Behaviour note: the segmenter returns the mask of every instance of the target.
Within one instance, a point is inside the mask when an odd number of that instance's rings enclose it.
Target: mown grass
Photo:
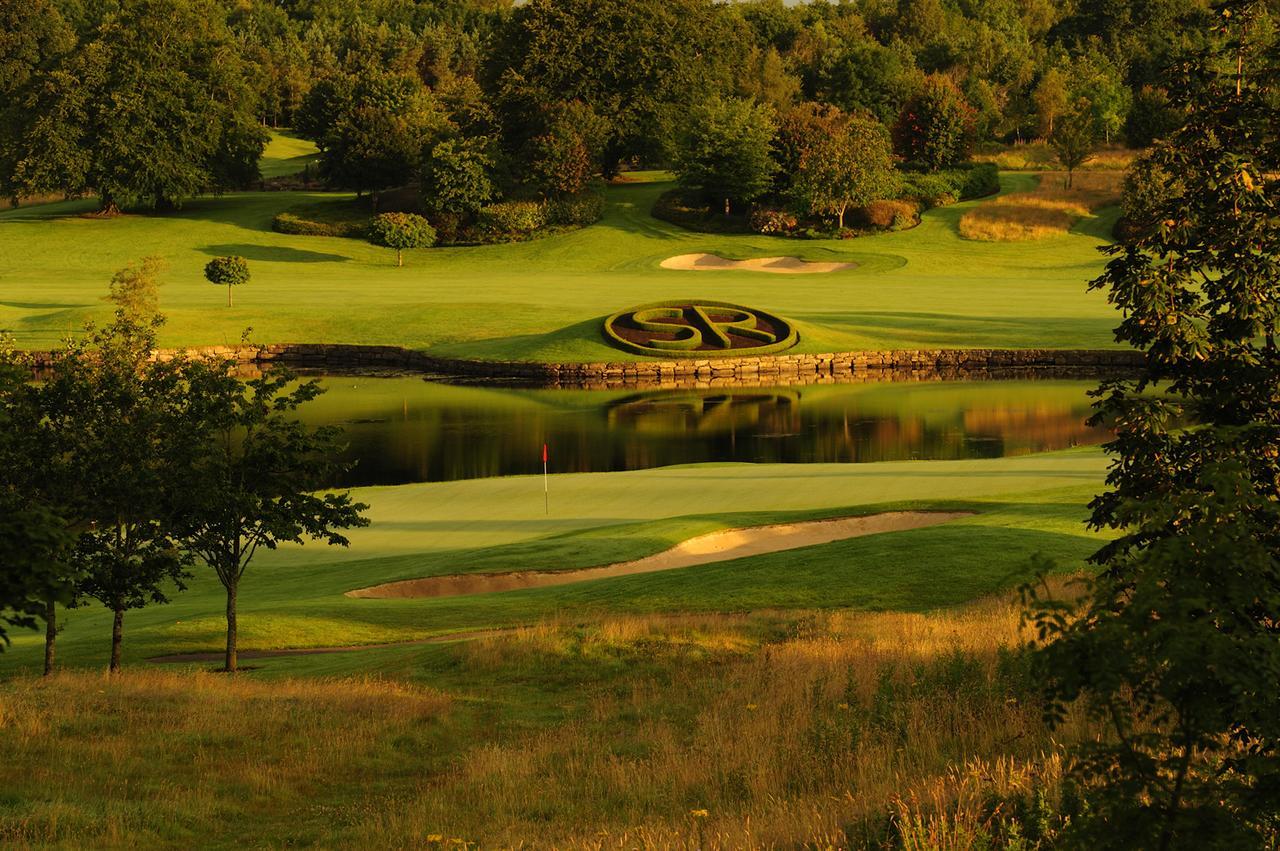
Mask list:
[[[288,130],[271,130],[269,140],[259,164],[261,173],[263,178],[285,177],[300,173],[309,166],[313,166],[318,162],[319,152],[314,143]]]
[[[1047,172],[1040,175],[1037,186],[1032,190],[1005,194],[966,212],[959,221],[960,235],[969,240],[1005,242],[1029,241],[1066,236],[1079,221],[1119,202],[1124,173],[1112,171],[1077,172],[1073,177],[1071,189],[1066,187],[1066,172]]]
[[[603,317],[630,305],[682,297],[717,298],[773,310],[798,322],[802,351],[987,347],[1111,348],[1115,317],[1101,294],[1086,292],[1083,283],[1102,269],[1096,249],[1107,240],[1108,223],[1078,228],[1067,237],[1039,244],[990,244],[961,239],[957,222],[973,202],[930,211],[917,229],[844,241],[808,241],[759,236],[711,236],[692,233],[653,219],[647,212],[666,184],[637,182],[610,187],[605,218],[596,226],[531,242],[506,245],[426,249],[407,253],[403,270],[388,262],[387,251],[354,239],[278,235],[270,229],[273,215],[301,204],[340,204],[352,196],[340,193],[266,192],[193,200],[175,214],[88,218],[92,201],[60,203],[0,212],[0,327],[13,333],[22,347],[45,348],[109,311],[102,297],[113,271],[144,254],[161,255],[170,265],[160,304],[170,318],[160,337],[163,345],[236,343],[247,326],[259,341],[397,344],[452,356],[578,361],[630,358],[605,343],[599,330]],[[745,272],[681,272],[660,269],[659,262],[673,255],[705,251],[736,259],[793,254],[809,260],[856,262],[856,269],[817,276],[776,276]],[[238,254],[248,259],[252,275],[233,309],[201,273],[211,255]],[[1026,175],[1004,175],[1007,191],[1030,185]]]
[[[634,848],[864,847],[879,840],[892,847],[966,847],[978,834],[993,835],[992,802],[1055,793],[1059,746],[1094,732],[1080,717],[1052,736],[1042,725],[1015,647],[1021,639],[1017,606],[1006,598],[930,614],[850,613],[613,617],[587,623],[553,621],[489,639],[405,650],[400,679],[261,680],[264,671],[229,678],[196,672],[131,671],[115,678],[76,672],[45,681],[23,678],[0,685],[0,758],[13,778],[0,805],[0,840],[11,847],[276,847],[293,846],[402,848],[491,847]]]
[[[1074,570],[1100,541],[1083,529],[1084,505],[1100,484],[1106,460],[1096,449],[989,460],[864,464],[700,465],[603,474],[565,474],[551,478],[551,515],[544,514],[541,477],[515,477],[356,490],[355,497],[371,504],[372,527],[353,531],[350,550],[294,546],[261,554],[246,576],[240,595],[241,648],[266,649],[400,642],[453,632],[528,624],[551,616],[598,617],[604,614],[743,611],[777,608],[839,608],[921,610],[961,603],[1030,578],[1032,556],[1043,554]],[[695,535],[725,528],[908,508],[976,509],[978,515],[941,526],[874,536],[674,571],[505,593],[418,600],[362,600],[345,597],[344,591],[390,581],[451,573],[565,569],[611,563],[656,553]],[[158,654],[218,650],[224,629],[222,588],[205,570],[172,604],[128,612],[125,619],[125,660],[131,665]],[[104,608],[89,606],[64,613],[59,653],[68,665],[102,665],[108,645],[110,619]],[[345,654],[264,660],[272,670],[334,675],[359,671],[368,660]],[[0,673],[34,669],[41,663],[41,637],[22,633],[0,658]]]

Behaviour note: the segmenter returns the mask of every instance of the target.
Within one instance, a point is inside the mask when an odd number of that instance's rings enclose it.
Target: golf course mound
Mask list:
[[[819,262],[807,261],[794,257],[772,257],[743,260],[734,260],[707,253],[694,253],[675,256],[662,261],[660,265],[666,269],[684,271],[749,271],[780,274],[803,274],[828,273],[855,268],[858,264],[849,262]]]
[[[491,593],[571,584],[586,581],[670,570],[829,543],[863,536],[928,527],[970,516],[975,512],[899,511],[853,517],[725,530],[693,537],[661,553],[636,560],[586,569],[543,572],[526,571],[492,574],[457,574],[394,582],[346,592],[347,597],[373,599],[436,598]]]
[[[759,355],[776,353],[792,347],[800,340],[793,323],[771,313],[726,302],[703,300],[675,300],[638,306],[611,315],[604,322],[603,335],[615,347],[637,354],[666,358],[727,356],[736,354]]]

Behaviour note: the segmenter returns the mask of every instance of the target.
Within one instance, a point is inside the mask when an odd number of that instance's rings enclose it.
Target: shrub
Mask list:
[[[863,224],[871,228],[900,230],[919,224],[919,205],[915,201],[902,199],[892,199],[890,200],[877,200],[859,209],[857,214]]]
[[[547,202],[546,216],[548,223],[556,225],[575,226],[585,226],[598,222],[603,215],[606,199],[601,191],[594,189],[587,189],[577,193],[553,199]]]
[[[757,209],[751,214],[750,225],[752,231],[764,234],[782,234],[789,233],[797,227],[797,220],[795,216],[785,211],[768,209]]]
[[[272,221],[273,230],[280,233],[294,235],[357,238],[366,238],[370,232],[368,219],[360,220],[326,222],[313,220],[291,212],[282,212],[274,217]]]
[[[373,219],[370,228],[370,238],[375,244],[395,249],[397,253],[397,266],[403,266],[403,250],[407,249],[428,247],[434,244],[436,237],[436,231],[424,217],[414,214],[393,212],[380,214]]]
[[[650,214],[654,217],[694,231],[714,233],[741,233],[749,231],[749,220],[740,216],[724,216],[715,211],[706,203],[696,199],[681,189],[674,189],[663,193],[655,202]]]
[[[526,234],[535,231],[546,224],[548,219],[547,205],[537,201],[505,201],[483,207],[479,210],[478,221],[481,230],[493,234]]]
[[[995,193],[999,189],[998,168],[993,163],[978,163],[966,167],[946,170],[934,173],[906,172],[902,175],[903,193],[905,197],[916,200],[926,208],[938,207]]]

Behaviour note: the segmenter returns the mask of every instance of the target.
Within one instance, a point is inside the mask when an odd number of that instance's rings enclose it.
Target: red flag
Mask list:
[[[548,461],[548,447],[546,443],[544,443],[542,453],[542,460],[545,465]]]

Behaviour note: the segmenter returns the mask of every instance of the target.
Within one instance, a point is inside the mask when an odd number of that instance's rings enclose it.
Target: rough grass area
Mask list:
[[[1052,171],[1061,170],[1062,166],[1051,144],[1043,140],[1018,144],[1006,145],[995,143],[986,144],[973,156],[974,161],[994,163],[1002,170],[1011,171],[1033,170],[1038,171]],[[1097,149],[1079,169],[1086,170],[1125,171],[1142,151],[1119,146],[1108,146]]]
[[[976,242],[959,237],[958,219],[978,201],[928,211],[917,228],[847,241],[795,241],[771,237],[695,234],[652,218],[647,211],[668,184],[637,182],[608,187],[605,216],[597,225],[534,241],[491,246],[420,249],[408,253],[404,269],[387,262],[386,250],[356,240],[275,233],[270,226],[275,215],[300,205],[345,204],[351,194],[264,191],[193,200],[174,214],[89,218],[92,200],[0,211],[0,328],[9,330],[22,348],[44,349],[110,311],[103,297],[113,272],[144,254],[160,254],[169,264],[159,302],[170,319],[160,334],[163,346],[236,343],[247,326],[259,342],[393,343],[448,356],[549,361],[589,361],[640,358],[609,347],[599,332],[603,318],[626,306],[675,298],[707,298],[756,306],[797,321],[801,352],[942,348],[1112,348],[1115,316],[1102,293],[1087,293],[1084,283],[1103,268],[1097,247],[1105,242],[1111,226],[1103,217],[1087,221],[1065,238],[1042,244]],[[856,263],[857,267],[800,281],[729,270],[708,281],[659,267],[664,258],[702,251],[737,260],[791,254],[810,261]],[[253,274],[231,309],[201,271],[211,256],[245,256]],[[1031,187],[1029,175],[1002,175],[1006,191]]]
[[[1081,220],[1106,207],[1119,203],[1124,172],[1112,171],[1077,172],[1073,177],[1071,189],[1066,187],[1066,172],[1047,172],[1041,175],[1037,186],[1032,190],[1003,195],[968,211],[959,219],[959,232],[965,239],[1001,242],[1033,241],[1066,235]]]
[[[269,679],[269,670],[228,677],[197,672],[130,671],[113,679],[83,672],[44,680],[22,678],[0,685],[0,757],[10,778],[0,808],[0,844],[19,847],[518,847],[605,848],[892,847],[967,848],[981,836],[1037,838],[1053,818],[1018,819],[1030,802],[1055,799],[1061,746],[1095,732],[1079,717],[1050,737],[1028,692],[1024,665],[1013,648],[1020,639],[1017,606],[994,599],[957,611],[922,614],[841,613],[619,617],[584,623],[553,621],[490,639],[402,651],[400,679]]]

